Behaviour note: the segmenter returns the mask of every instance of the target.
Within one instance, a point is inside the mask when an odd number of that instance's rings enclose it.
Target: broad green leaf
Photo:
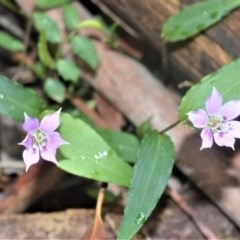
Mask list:
[[[133,135],[128,133],[110,130],[102,129],[97,129],[97,131],[103,138],[114,150],[118,155],[120,157],[126,161],[129,162],[135,162],[137,157],[137,153],[139,149],[139,140]]]
[[[59,43],[61,39],[60,35],[60,31],[58,26],[56,22],[45,14],[44,13],[36,12],[33,15],[34,22],[35,26],[39,32],[45,34],[46,38],[47,41],[53,43]]]
[[[66,114],[62,116],[61,121],[60,132],[62,135],[62,137],[70,144],[62,146],[60,151],[62,155],[61,159],[58,163],[58,166],[62,169],[70,173],[80,176],[104,182],[109,182],[117,184],[123,186],[128,186],[129,184],[132,173],[132,168],[125,161],[118,157],[111,147],[88,125],[79,119],[73,119],[70,115]]]
[[[79,78],[80,74],[80,70],[79,69],[76,65],[75,63],[70,60],[65,59],[61,59],[57,61],[57,68],[58,72],[64,80],[73,82],[77,82]]]
[[[165,135],[160,135],[155,131],[151,131],[146,135],[142,141],[137,162],[134,167],[132,180],[131,181],[127,197],[126,207],[125,207],[123,220],[121,224],[118,239],[132,239],[133,237],[145,222],[155,207],[167,184],[174,162],[174,147],[169,137]]]
[[[47,44],[46,39],[44,34],[40,34],[37,46],[38,50],[38,54],[41,61],[45,66],[51,69],[55,69],[55,62],[51,55],[50,55]]]
[[[48,78],[44,83],[44,90],[49,97],[59,103],[63,102],[65,98],[65,87],[58,79]]]
[[[65,4],[66,3],[70,1],[68,0],[36,0],[36,6],[44,9],[55,7],[59,5]]]
[[[226,102],[235,99],[240,99],[240,58],[236,60],[218,70],[216,73],[205,76],[200,82],[192,87],[182,99],[179,109],[179,118],[182,122],[187,119],[187,113],[191,111],[196,110],[200,108],[204,108],[206,100],[210,95],[212,91],[213,87],[214,87],[220,92],[223,97],[223,101]]]
[[[0,31],[0,46],[12,52],[24,51],[24,44],[20,41],[9,34],[3,31]]]
[[[95,46],[93,44],[87,37],[81,36],[76,36],[71,39],[71,45],[73,50],[76,55],[84,61],[94,70],[97,68],[98,64],[98,57]]]
[[[104,27],[100,20],[98,19],[87,19],[83,21],[82,20],[79,24],[78,22],[77,28],[93,28],[99,30],[103,30],[104,28]]]
[[[240,5],[240,0],[207,0],[205,1],[201,1],[186,7],[181,11],[169,18],[163,26],[162,35],[166,41],[173,42],[183,40],[195,35],[211,26],[217,22],[225,16],[232,10]]]
[[[23,87],[22,85],[12,82],[8,79],[5,77],[0,75],[0,113],[19,121],[23,121],[24,117],[24,112],[33,117],[36,116],[43,110],[44,106],[42,99],[33,91],[31,89]]]
[[[77,28],[78,23],[79,25],[80,19],[80,18],[76,9],[76,8],[72,7],[74,6],[70,4],[66,4],[65,6],[64,4],[63,10],[63,14],[66,25],[69,28],[67,29],[72,29]]]

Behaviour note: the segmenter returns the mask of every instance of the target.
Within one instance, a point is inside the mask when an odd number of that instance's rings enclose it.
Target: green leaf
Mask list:
[[[135,162],[137,157],[137,153],[139,149],[139,140],[133,135],[128,133],[110,130],[102,129],[97,129],[97,131],[103,138],[114,150],[118,155],[120,157],[126,161],[129,162],[133,163]]]
[[[183,40],[195,35],[211,26],[227,15],[230,11],[239,6],[240,0],[210,0],[206,1],[203,1],[196,3],[184,8],[183,10],[169,18],[163,26],[162,31],[162,35],[166,41],[173,42]]]
[[[65,4],[67,5],[64,5],[63,9],[63,13],[64,19],[66,23],[66,25],[70,30],[73,29],[77,28],[78,23],[79,25],[80,19],[78,13],[76,9],[76,8],[72,7],[74,6],[70,4]]]
[[[36,116],[43,110],[44,106],[42,99],[34,92],[31,89],[23,87],[23,86],[16,83],[12,82],[8,79],[5,77],[0,75],[0,113],[19,121],[23,121],[24,117],[24,112],[33,117]]]
[[[55,7],[59,5],[65,4],[66,3],[70,1],[68,0],[37,0],[36,3],[36,5],[37,7],[45,9]]]
[[[71,61],[66,59],[61,59],[57,61],[57,68],[58,72],[63,79],[67,81],[76,82],[77,82],[80,76],[80,71],[79,69],[74,62]]]
[[[58,166],[62,169],[70,173],[80,176],[104,182],[109,182],[128,187],[132,173],[132,168],[123,160],[117,156],[117,155],[109,145],[90,127],[85,123],[79,119],[73,119],[70,115],[66,114],[62,116],[61,121],[60,132],[62,135],[62,137],[70,144],[62,146],[60,151],[62,155],[61,159],[58,163]]]
[[[125,207],[123,220],[121,224],[118,239],[132,239],[133,237],[145,222],[156,205],[166,186],[174,163],[174,147],[169,137],[165,135],[160,135],[155,131],[150,131],[144,138],[142,142],[137,162],[134,167],[133,176],[130,185],[127,197],[127,202]]]
[[[51,55],[50,55],[47,44],[46,39],[44,34],[40,34],[37,46],[38,50],[38,54],[41,61],[45,66],[51,69],[55,69],[55,62]]]
[[[99,19],[87,19],[83,21],[82,20],[79,24],[78,22],[77,28],[91,28],[99,30],[103,30],[104,28],[104,27],[102,23]]]
[[[39,32],[44,34],[46,36],[46,40],[49,42],[54,43],[59,43],[61,39],[60,35],[60,31],[58,26],[56,22],[45,14],[44,13],[36,12],[33,15],[34,23],[36,28]]]
[[[65,97],[65,87],[58,79],[48,78],[44,83],[44,90],[49,97],[55,101],[59,103],[62,103],[64,101]]]
[[[84,61],[94,70],[97,68],[98,64],[98,57],[95,46],[93,44],[87,37],[81,36],[76,36],[71,39],[71,45],[75,54]]]
[[[46,69],[42,62],[41,61],[37,61],[39,62],[36,62],[30,66],[29,67],[33,72],[35,75],[42,79],[45,78],[46,70]]]
[[[150,117],[139,126],[138,127],[136,130],[138,136],[142,137],[148,132],[151,130],[152,130],[152,125],[151,127],[152,123],[152,117]]]
[[[187,113],[191,111],[196,110],[200,108],[205,108],[205,104],[206,100],[210,95],[212,91],[213,87],[214,87],[220,92],[223,97],[223,101],[226,102],[235,99],[240,99],[240,57],[238,59],[223,67],[216,72],[216,73],[205,76],[199,83],[192,87],[182,99],[179,109],[179,118],[182,122],[187,119]]]
[[[3,31],[0,31],[0,46],[12,52],[15,52],[24,51],[24,44],[20,41],[15,38],[9,34]]]

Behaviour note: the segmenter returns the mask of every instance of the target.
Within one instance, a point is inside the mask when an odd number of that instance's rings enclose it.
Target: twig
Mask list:
[[[178,192],[169,187],[168,186],[167,191],[168,194],[171,198],[184,213],[190,218],[203,236],[208,240],[217,240],[218,238],[205,224],[198,219],[197,218],[196,214],[192,208],[188,205],[178,193]]]
[[[94,111],[87,106],[82,99],[78,97],[74,97],[68,93],[66,95],[68,100],[77,108],[83,112],[91,118],[96,125],[100,127],[109,129],[110,128],[108,124],[105,122],[103,118],[102,118]]]

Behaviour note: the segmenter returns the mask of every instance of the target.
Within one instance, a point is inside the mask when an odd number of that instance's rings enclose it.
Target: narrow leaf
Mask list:
[[[46,40],[49,42],[54,43],[59,43],[61,39],[60,35],[60,31],[58,26],[56,22],[45,14],[44,13],[36,12],[33,15],[34,22],[35,26],[39,32],[44,34],[46,36]],[[51,2],[50,0],[49,2]]]
[[[126,206],[124,212],[124,217],[120,229],[118,239],[132,239],[133,237],[145,222],[156,205],[166,186],[174,163],[174,147],[169,137],[165,135],[160,135],[154,131],[150,131],[144,138],[141,145],[137,162],[134,168],[133,174],[128,193]]]
[[[58,72],[63,79],[67,81],[76,82],[78,81],[80,75],[80,71],[78,67],[77,67],[75,63],[70,60],[65,59],[61,59],[57,61],[57,68]]]
[[[38,54],[41,61],[45,66],[51,69],[55,69],[55,62],[51,55],[50,55],[47,44],[45,36],[45,34],[40,34],[37,46],[38,50]]]
[[[192,87],[182,99],[179,109],[179,118],[182,122],[187,119],[187,113],[191,111],[196,110],[200,108],[204,108],[206,99],[210,96],[213,86],[220,92],[223,97],[223,101],[226,102],[235,99],[240,99],[240,78],[239,80],[240,72],[240,57],[238,59],[223,67],[216,72],[216,73],[205,76],[200,82]]]
[[[61,147],[61,159],[58,163],[58,166],[62,169],[70,173],[80,176],[104,182],[109,182],[128,187],[132,173],[132,168],[125,161],[118,157],[111,147],[88,125],[79,119],[73,119],[70,115],[66,114],[62,116],[61,123],[60,131],[62,136],[69,144]]]
[[[72,7],[74,6],[70,4],[66,4],[65,6],[64,4],[63,10],[63,14],[66,25],[70,30],[73,29],[77,28],[78,23],[79,25],[80,19],[80,18],[76,9],[76,8]]]
[[[77,26],[77,28],[91,28],[99,30],[103,30],[104,28],[104,27],[100,20],[98,19],[87,19],[85,20],[80,22]]]
[[[0,113],[19,121],[23,121],[24,117],[24,112],[31,116],[37,116],[43,109],[44,105],[42,99],[34,92],[31,89],[23,87],[24,86],[12,82],[8,79],[7,78],[0,75]]]
[[[93,44],[87,37],[81,36],[76,36],[71,39],[71,45],[75,54],[85,62],[94,70],[97,68],[98,64],[98,57],[95,46]]]
[[[66,3],[70,1],[68,0],[36,0],[36,6],[44,9],[55,7],[59,5],[65,4]]]
[[[9,34],[3,31],[0,31],[0,46],[12,52],[14,52],[23,51],[24,49],[24,44],[20,41]]]
[[[58,79],[48,78],[44,83],[44,90],[49,97],[55,101],[59,103],[63,102],[65,98],[65,87]]]
[[[211,26],[217,22],[225,16],[232,10],[240,5],[240,0],[208,0],[206,1],[201,1],[184,8],[183,10],[169,18],[163,26],[162,35],[166,41],[173,42],[183,40],[195,35]]]

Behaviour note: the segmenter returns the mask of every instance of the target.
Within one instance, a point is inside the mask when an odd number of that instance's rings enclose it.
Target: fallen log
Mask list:
[[[187,0],[183,1],[179,0],[161,1],[163,0],[122,0],[118,1],[104,0],[91,0],[107,14],[114,18],[114,14],[121,19],[120,24],[124,22],[123,26],[127,25],[134,29],[139,34],[139,38],[143,39],[155,48],[163,57],[161,67],[165,74],[168,78],[168,82],[173,82],[173,80],[179,82],[185,80],[198,81],[204,75],[211,73],[240,55],[240,47],[239,43],[240,31],[239,23],[240,19],[240,9],[234,11],[220,22],[201,34],[187,41],[171,44],[165,44],[160,35],[160,30],[167,18],[188,4],[199,1]]]

